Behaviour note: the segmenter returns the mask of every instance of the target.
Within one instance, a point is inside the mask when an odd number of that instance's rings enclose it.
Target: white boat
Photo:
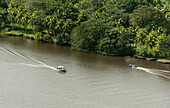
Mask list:
[[[59,71],[66,72],[66,68],[63,66],[58,66],[56,67]]]

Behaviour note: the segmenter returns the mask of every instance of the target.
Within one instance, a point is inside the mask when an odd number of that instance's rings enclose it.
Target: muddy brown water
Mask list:
[[[126,57],[115,57],[105,56],[97,54],[85,53],[81,52],[71,51],[69,47],[58,46],[53,44],[43,43],[23,38],[17,37],[8,37],[2,38],[1,36],[0,41],[0,108],[170,108],[170,65],[166,64],[162,64],[152,61],[148,61]],[[59,72],[55,70],[55,67],[59,65],[64,65],[67,69],[66,73]],[[140,67],[137,69],[128,67],[130,63],[138,65]],[[162,76],[157,74],[157,73],[161,74],[162,71],[164,76]]]

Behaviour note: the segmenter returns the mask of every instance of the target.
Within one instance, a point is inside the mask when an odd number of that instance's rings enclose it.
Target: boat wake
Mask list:
[[[170,71],[165,70],[151,69],[140,67],[135,68],[141,70],[142,70],[151,74],[157,75],[163,77],[170,79]]]
[[[1,50],[7,53],[15,56],[23,59],[22,62],[19,62],[20,64],[34,67],[40,67],[47,68],[57,71],[59,70],[55,68],[46,64],[45,63],[30,57],[25,56],[14,51],[13,51],[0,47],[0,51]]]
[[[46,64],[42,64],[30,63],[25,63],[23,62],[19,64],[35,67],[40,67],[47,68],[57,71],[59,70],[55,68]]]

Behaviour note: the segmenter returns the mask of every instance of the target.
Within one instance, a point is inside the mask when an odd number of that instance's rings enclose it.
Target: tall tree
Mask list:
[[[138,8],[133,11],[134,12],[130,14],[130,21],[133,26],[137,26],[142,27],[151,26],[151,25],[153,22],[155,26],[165,26],[167,22],[166,21],[168,20],[166,20],[164,15],[159,11],[152,7],[144,6],[138,6]]]
[[[121,9],[125,12],[130,13],[132,13],[135,8],[138,4],[139,3],[135,0],[119,0],[116,2],[116,6],[120,9]]]

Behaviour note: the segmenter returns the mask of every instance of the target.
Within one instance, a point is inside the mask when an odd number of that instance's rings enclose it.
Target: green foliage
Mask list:
[[[45,26],[43,23],[45,19],[45,12],[41,10],[39,11],[35,11],[34,14],[32,22],[34,23],[35,27],[34,31],[35,29],[35,32],[42,32],[44,30]]]
[[[108,31],[106,31],[105,36],[101,38],[99,45],[99,49],[98,52],[102,54],[109,55],[128,55],[133,54],[133,50],[130,44],[131,44],[131,39],[134,37],[130,34],[132,33],[127,29],[122,26],[118,27],[116,27],[112,29],[111,29]]]
[[[23,0],[22,1],[24,2],[21,4],[26,4],[24,6],[26,11],[29,13],[33,13],[35,11],[46,10],[47,5],[46,7],[48,1],[50,0],[25,0],[27,1]],[[17,1],[18,1],[19,0],[17,0]]]
[[[131,32],[122,26],[120,27],[114,27],[113,29],[111,28],[115,25],[109,22],[105,23],[103,22],[106,22],[101,19],[94,20],[95,19],[85,22],[73,30],[71,37],[71,48],[75,50],[81,50],[94,51],[102,54],[109,55],[125,55],[131,53],[131,48],[127,45],[131,43],[129,38],[132,38]]]
[[[2,27],[3,28],[5,23],[7,23],[7,10],[5,9],[0,8],[0,31]]]
[[[110,55],[126,55],[133,54],[136,50],[136,53],[143,56],[154,57],[169,57],[168,40],[165,40],[169,37],[170,29],[170,16],[169,11],[170,13],[169,0],[0,0],[0,30],[5,31],[7,28],[9,33],[13,32],[15,34],[23,33],[21,34],[28,34],[24,37],[34,37],[34,39],[41,41],[53,43],[61,45],[66,45],[71,46],[72,49],[76,50],[80,50],[93,51],[101,54]],[[136,49],[134,48],[136,45]]]
[[[151,24],[154,23],[154,26],[164,26],[166,25],[166,21],[165,17],[161,12],[157,10],[153,7],[143,6],[138,6],[138,8],[134,10],[132,14],[130,14],[130,23],[134,26],[145,27],[153,25]]]
[[[149,46],[147,47],[151,49],[156,45],[157,38],[158,36],[158,33],[155,31],[151,31],[146,37],[145,41],[145,45]]]
[[[51,0],[45,4],[47,5],[46,9],[46,14],[49,15],[55,14],[58,19],[62,19],[64,20],[69,19],[73,19],[71,20],[76,21],[78,16],[78,12],[79,12],[77,8],[70,2],[64,2],[64,3],[61,1]]]
[[[68,45],[66,46],[70,45],[70,35],[67,33],[61,32],[63,33],[58,34],[55,39],[55,43],[61,45]]]
[[[163,0],[140,0],[139,2],[140,4],[149,6],[152,5],[150,6],[155,6],[159,4],[160,6]]]
[[[147,46],[142,46],[138,45],[136,48],[136,53],[141,56],[148,57],[149,56],[147,52],[148,52],[148,50]]]
[[[85,49],[89,51],[95,51],[97,49],[97,45],[100,38],[100,37],[104,35],[106,27],[105,26],[102,22],[99,21],[101,20],[90,20],[88,21],[83,23],[79,26],[73,30],[71,37],[71,45],[72,49],[80,50]]]
[[[145,39],[148,34],[148,31],[144,28],[139,28],[136,32],[137,34],[135,38],[136,43],[142,45],[146,44],[145,43],[144,39]]]
[[[152,57],[157,58],[158,56],[158,50],[155,46],[154,48],[150,49],[147,50],[147,53],[148,57]]]
[[[81,22],[87,21],[88,19],[88,13],[84,10],[80,10],[80,13],[77,19],[78,19],[78,23]]]
[[[96,12],[94,11],[100,10],[103,6],[105,2],[105,0],[84,0],[80,1],[78,5],[80,9],[87,10],[91,13]]]
[[[120,26],[123,25],[124,27],[128,27],[129,25],[129,15],[126,13],[124,13],[112,4],[107,4],[107,2],[104,8],[103,7],[102,15],[99,16],[104,19],[104,20],[108,22],[109,21],[111,21],[113,26],[118,26],[116,25]]]
[[[160,57],[164,57],[170,59],[170,34],[167,39],[162,39],[159,44],[159,49]]]
[[[5,8],[9,7],[8,6],[7,2],[5,1],[7,0],[1,0],[0,3],[0,7]]]
[[[125,12],[130,13],[132,13],[135,8],[138,4],[139,3],[135,0],[119,0],[116,2],[116,6],[120,9],[121,9]]]
[[[112,29],[108,31],[107,30],[104,36],[103,35],[99,42],[98,49],[98,53],[100,53],[106,55],[118,55],[118,47],[117,46],[119,33],[118,28],[113,28],[115,29]]]
[[[118,46],[118,50],[121,55],[126,55],[133,52],[132,49],[132,47],[128,45],[132,43],[131,41],[133,38],[132,32],[122,26],[120,26],[119,29],[119,33],[117,45],[118,45],[117,48]]]
[[[46,35],[43,37],[43,41],[46,42],[53,43],[53,40],[51,36],[50,35]]]
[[[36,34],[35,32],[34,39],[37,40],[43,40],[42,33],[38,32]]]

